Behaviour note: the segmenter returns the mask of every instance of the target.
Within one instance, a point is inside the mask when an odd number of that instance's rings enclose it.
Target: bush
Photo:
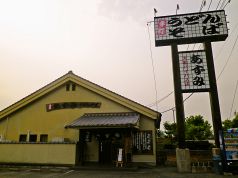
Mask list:
[[[177,145],[173,144],[164,144],[164,149],[176,149]]]
[[[189,148],[191,150],[210,150],[213,146],[213,144],[212,144],[207,141],[198,141],[192,140],[190,141],[186,141],[186,148]]]

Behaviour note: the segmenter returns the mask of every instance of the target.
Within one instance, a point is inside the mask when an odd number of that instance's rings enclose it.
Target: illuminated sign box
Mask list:
[[[183,93],[190,92],[205,92],[209,90],[210,88],[209,80],[207,63],[206,59],[206,55],[204,50],[197,50],[195,51],[191,51],[179,52],[179,64],[180,70],[181,88]]]
[[[212,11],[196,13],[184,14],[168,16],[154,17],[155,37],[155,46],[162,46],[171,45],[172,43],[181,44],[198,43],[206,41],[223,41],[227,38],[228,34],[228,30],[227,25],[225,11],[223,10],[216,11]]]

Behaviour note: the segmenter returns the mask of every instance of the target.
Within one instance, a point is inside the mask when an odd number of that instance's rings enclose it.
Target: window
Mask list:
[[[27,135],[25,134],[21,134],[19,137],[19,142],[26,142],[27,140]]]
[[[72,91],[75,91],[76,89],[76,84],[72,84]]]
[[[66,84],[66,91],[69,91],[70,89],[70,84]]]
[[[48,135],[46,134],[41,134],[40,137],[40,142],[48,142]]]
[[[37,135],[33,134],[31,136],[30,134],[29,142],[36,142],[37,140]]]
[[[67,83],[66,86],[66,91],[75,91],[76,89],[76,84],[74,83]]]

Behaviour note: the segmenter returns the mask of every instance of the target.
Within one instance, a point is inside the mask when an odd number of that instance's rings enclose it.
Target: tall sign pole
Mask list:
[[[210,92],[210,97],[212,116],[215,139],[216,146],[220,147],[219,133],[222,129],[219,103],[216,80],[214,66],[211,44],[214,41],[224,41],[228,36],[228,32],[225,11],[223,10],[219,10],[213,11],[195,13],[174,15],[166,16],[154,17],[155,33],[155,46],[171,46],[173,67],[174,87],[177,122],[178,144],[179,148],[185,148],[185,118],[183,102],[183,93],[206,92]],[[192,43],[204,43],[205,50],[179,51],[177,45],[182,44],[189,44]]]
[[[204,48],[206,52],[207,63],[208,71],[209,69],[208,75],[209,73],[210,89],[210,93],[209,91],[210,96],[211,110],[213,126],[214,131],[215,143],[217,147],[218,147],[220,143],[219,140],[219,130],[222,130],[221,114],[220,111],[219,101],[217,87],[215,72],[213,56],[212,51],[212,47],[210,42],[205,42],[204,44]]]
[[[178,49],[177,44],[173,44],[171,45],[172,57],[173,72],[174,86],[175,103],[176,113],[177,128],[178,136],[178,147],[181,148],[185,148],[185,119],[183,101],[183,97],[180,82],[181,84],[180,73]]]

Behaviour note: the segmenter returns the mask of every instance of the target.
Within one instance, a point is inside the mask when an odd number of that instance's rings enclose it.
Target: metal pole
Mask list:
[[[216,148],[217,146],[219,149],[221,142],[220,144],[219,137],[219,130],[222,130],[222,124],[220,110],[218,95],[216,79],[214,65],[212,50],[211,42],[205,42],[204,44],[204,48],[206,52],[207,64],[208,68],[208,72],[210,84],[210,93],[209,91],[210,96],[211,110],[213,125]]]
[[[173,73],[174,83],[175,104],[176,112],[177,130],[178,140],[178,147],[182,149],[185,148],[185,117],[184,112],[183,97],[181,87],[180,70],[179,66],[179,62],[178,49],[177,44],[173,44],[171,45],[172,55]]]
[[[211,112],[212,116],[213,126],[215,140],[215,144],[217,148],[221,148],[221,153],[220,153],[222,160],[223,170],[226,170],[227,168],[226,160],[226,156],[224,152],[224,140],[222,128],[222,124],[220,110],[218,94],[217,87],[215,72],[214,63],[213,57],[212,50],[211,42],[205,42],[204,44],[204,48],[206,52],[207,63],[209,79],[210,83],[210,93],[209,91],[210,97]]]

